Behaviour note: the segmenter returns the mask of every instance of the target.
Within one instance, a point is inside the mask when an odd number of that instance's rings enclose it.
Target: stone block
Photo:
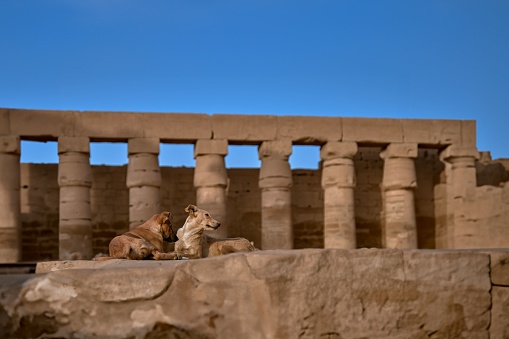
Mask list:
[[[207,140],[201,139],[196,142],[194,150],[194,157],[195,159],[198,155],[217,154],[225,156],[228,154],[228,140],[224,139],[215,139]]]
[[[20,154],[20,140],[19,136],[7,135],[3,136],[0,136],[0,153],[5,153]]]
[[[55,139],[61,136],[74,136],[75,128],[77,120],[77,111],[61,111],[39,110],[28,110],[10,109],[10,125],[11,133],[15,135],[28,136],[44,141],[48,141],[48,139]],[[102,126],[105,122],[102,121],[97,123]]]
[[[145,113],[143,122],[144,136],[147,137],[158,137],[164,142],[186,142],[193,143],[198,139],[208,139],[212,138],[212,117],[206,114],[188,113]]]
[[[5,108],[0,108],[0,135],[9,135],[10,133],[10,127],[9,110]]]
[[[89,136],[90,138],[102,140],[126,140],[132,138],[159,138],[163,142],[193,142],[197,139],[208,139],[212,137],[211,126],[211,116],[204,114],[164,113],[141,113],[119,112],[82,112],[77,115],[77,123],[76,134],[82,136]]]
[[[94,139],[118,141],[119,140],[126,140],[130,138],[144,137],[144,114],[138,114],[119,112],[91,112],[85,111],[76,114],[76,122],[75,135],[78,136],[89,137]]]
[[[476,134],[476,121],[474,120],[462,120],[461,123],[461,144],[463,147],[472,148],[476,148],[476,141],[477,143]]]
[[[385,144],[395,142],[403,142],[403,124],[402,119],[369,118],[368,118],[342,118],[343,137],[342,141],[352,141],[365,144]]]
[[[353,158],[357,154],[358,148],[357,143],[353,142],[344,142],[330,141],[325,144],[321,147],[320,154],[320,159],[325,160],[336,158]]]
[[[77,152],[89,154],[90,152],[90,139],[87,137],[58,137],[58,154],[69,152]]]
[[[214,114],[212,117],[212,126],[214,138],[221,139],[226,139],[231,143],[239,142],[256,144],[268,140],[273,140],[277,139],[277,127],[278,121],[276,116],[260,115],[238,115]]]
[[[491,278],[492,284],[505,286],[509,287],[509,250],[499,251],[490,251],[491,263],[490,262],[491,267]]]
[[[206,338],[309,338],[332,337],[359,338],[421,338],[435,336],[439,338],[487,338],[497,322],[507,331],[505,300],[494,296],[494,309],[502,312],[494,316],[490,328],[490,308],[489,255],[474,253],[366,249],[354,250],[331,250],[310,249],[289,251],[259,251],[246,254],[235,254],[208,259],[173,261],[132,261],[128,260],[92,261],[73,261],[38,263],[36,272],[41,274],[11,277],[6,275],[0,279],[0,303],[3,337],[93,337],[123,338],[152,336]],[[115,305],[115,312],[111,312],[111,305]]]
[[[152,138],[146,137],[148,138],[132,138],[128,140],[128,155],[139,153],[146,153],[159,154],[160,150],[160,138]]]
[[[328,141],[337,141],[342,139],[342,129],[341,118],[337,117],[317,117],[295,116],[280,116],[276,118],[278,127],[277,136],[278,139],[287,139],[291,140],[296,144],[305,144],[320,145]]]
[[[462,135],[462,130],[461,121],[457,120],[436,120],[414,119],[402,119],[403,129],[403,138],[404,142],[421,144],[426,145],[446,145],[450,144],[461,143]]]

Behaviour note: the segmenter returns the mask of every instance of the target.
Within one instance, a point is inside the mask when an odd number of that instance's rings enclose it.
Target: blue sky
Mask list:
[[[221,113],[451,119],[473,119],[477,121],[478,149],[491,151],[493,158],[509,157],[509,149],[506,135],[509,123],[509,1],[389,1],[372,0],[258,1],[88,0],[79,1],[63,0],[0,0],[0,107],[79,110]],[[57,162],[56,144],[22,144],[22,162]],[[123,163],[127,162],[126,145],[92,145],[92,163]],[[161,150],[161,165],[193,165],[192,146],[164,146]],[[258,166],[256,148],[231,147],[227,166]],[[295,147],[291,160],[293,167],[316,167],[318,148]]]

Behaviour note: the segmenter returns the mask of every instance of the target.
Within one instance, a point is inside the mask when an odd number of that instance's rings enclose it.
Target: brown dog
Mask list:
[[[163,249],[163,241],[176,241],[177,239],[172,227],[171,220],[172,217],[170,212],[163,212],[152,217],[144,223],[127,232],[112,239],[109,245],[109,257],[100,257],[95,260],[121,259],[141,260],[145,259],[166,260],[176,259],[176,253],[165,253]]]
[[[220,222],[212,218],[207,211],[200,209],[193,205],[189,205],[185,210],[189,214],[184,225],[177,232],[178,241],[175,244],[175,251],[178,259],[186,258],[193,259],[216,256],[242,251],[255,251],[256,249],[247,239],[241,238],[226,238],[222,239],[214,238],[204,234],[204,230],[214,230],[220,227]]]

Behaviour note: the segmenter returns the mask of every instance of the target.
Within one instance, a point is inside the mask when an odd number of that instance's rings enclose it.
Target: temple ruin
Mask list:
[[[0,262],[5,266],[19,262],[37,262],[36,274],[4,274],[0,276],[0,336],[5,338],[44,337],[160,338],[165,337],[194,338],[509,338],[509,183],[509,159],[492,160],[489,153],[476,150],[476,121],[205,114],[93,112],[29,110],[0,108]],[[109,240],[164,210],[173,212],[175,230],[185,222],[184,208],[191,202],[207,210],[223,224],[215,236],[243,236],[263,250],[196,260],[145,261],[117,260],[103,261],[86,260],[99,253],[107,253]],[[91,142],[127,143],[127,166],[93,166],[89,163]],[[20,163],[20,141],[58,142],[59,164]],[[161,143],[194,144],[195,168],[160,166],[158,157]],[[257,146],[261,168],[226,168],[225,159],[231,145]],[[313,145],[321,150],[318,170],[289,168],[293,145]]]
[[[183,224],[183,208],[192,202],[209,211],[224,224],[216,236],[244,236],[261,249],[329,248],[351,249],[365,247],[412,249],[463,249],[509,247],[509,231],[509,160],[481,159],[476,146],[476,123],[468,120],[435,120],[205,114],[92,112],[1,109],[0,114],[0,228],[0,262],[51,260],[71,258],[90,258],[100,252],[106,252],[109,239],[139,224],[161,210],[170,210],[174,215],[176,228]],[[128,144],[128,166],[91,166],[89,160],[90,142],[122,142]],[[58,141],[59,164],[20,164],[20,140]],[[194,144],[195,168],[159,167],[158,156],[161,142]],[[230,145],[257,145],[261,169],[226,169],[224,160]],[[320,147],[321,166],[318,170],[291,170],[288,161],[293,145],[312,145]]]

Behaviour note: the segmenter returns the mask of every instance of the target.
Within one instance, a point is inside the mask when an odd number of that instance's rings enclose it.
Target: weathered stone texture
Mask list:
[[[237,115],[215,114],[212,117],[212,127],[215,139],[226,139],[233,143],[237,142],[248,143],[258,143],[267,140],[273,140],[277,139],[277,116],[255,115]]]
[[[488,254],[476,253],[413,251],[363,249],[359,250],[323,250],[265,251],[189,261],[151,262],[113,261],[97,264],[77,261],[56,263],[53,267],[46,265],[45,270],[69,268],[45,274],[2,279],[0,298],[3,337],[13,336],[34,337],[42,335],[55,337],[90,336],[114,338],[162,336],[188,338],[316,338],[325,337],[362,338],[489,338],[491,304]],[[507,322],[499,317],[492,317],[491,330],[507,331]]]
[[[278,127],[277,138],[280,139],[287,139],[291,140],[296,144],[300,144],[300,143],[320,145],[329,141],[339,141],[342,137],[342,127],[341,118],[337,117],[322,117],[290,116],[277,116]]]
[[[491,279],[493,284],[503,286],[509,287],[509,252],[505,250],[498,251],[493,251],[489,252],[491,257],[490,267],[491,271]]]
[[[0,135],[9,135],[10,133],[10,123],[9,110],[4,108],[0,108]]]
[[[402,119],[404,135],[404,142],[427,144],[444,144],[461,143],[462,137],[462,125],[460,120],[441,120],[409,119]]]
[[[33,137],[42,141],[46,141],[50,138],[55,141],[58,137],[66,136],[69,137],[75,136],[75,131],[76,121],[79,114],[75,111],[61,111],[39,110],[28,110],[10,109],[10,129],[11,131],[20,135]],[[104,126],[104,121],[97,125]],[[89,137],[86,134],[82,134],[82,136]],[[106,128],[111,129],[111,125]]]
[[[491,293],[492,295],[491,325],[490,328],[490,339],[502,339],[509,338],[509,323],[508,319],[509,311],[509,287],[493,286]]]
[[[403,119],[364,118],[342,118],[343,136],[342,141],[351,141],[359,143],[376,144],[385,144],[393,142],[403,142],[404,138],[403,125]]]

